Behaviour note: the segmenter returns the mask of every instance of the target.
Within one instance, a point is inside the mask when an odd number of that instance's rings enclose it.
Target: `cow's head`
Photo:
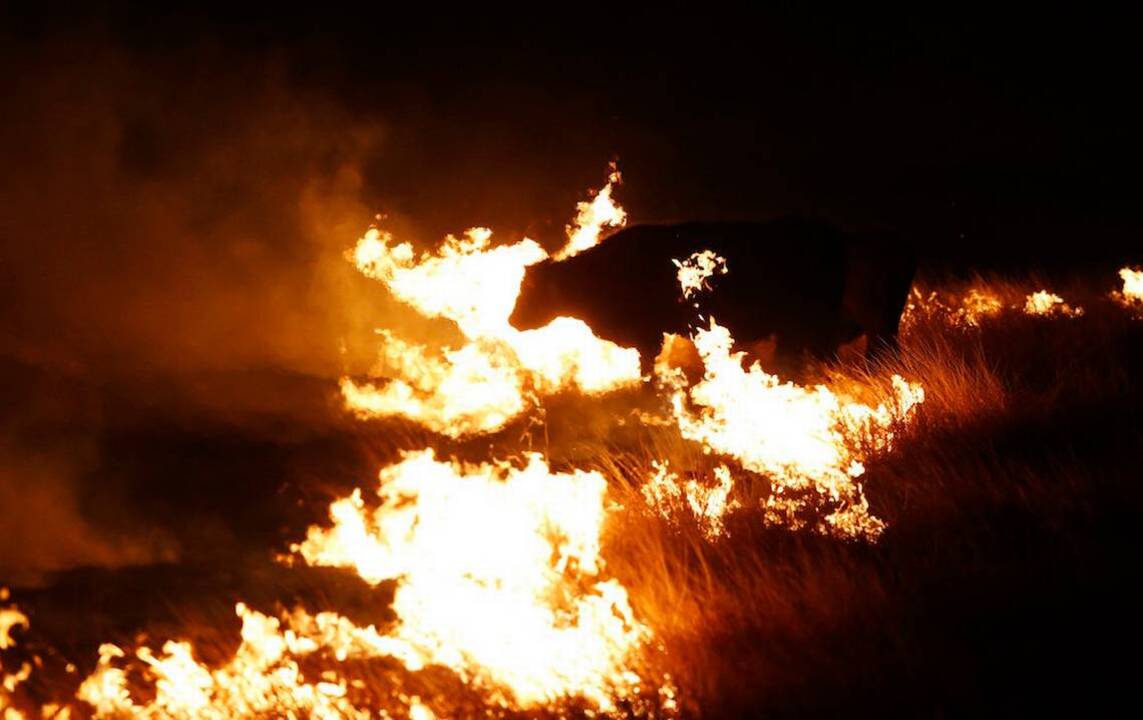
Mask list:
[[[522,282],[520,292],[513,311],[509,318],[510,324],[517,329],[522,330],[534,329],[545,326],[563,312],[559,300],[559,289],[551,276],[549,271],[554,262],[549,260],[528,267]]]

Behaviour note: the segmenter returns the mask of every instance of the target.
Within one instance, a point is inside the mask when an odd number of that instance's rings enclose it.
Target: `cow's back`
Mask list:
[[[532,268],[512,320],[520,328],[542,325],[558,313],[579,317],[592,326],[600,337],[640,349],[645,359],[656,355],[663,332],[684,333],[710,316],[729,328],[738,340],[748,342],[775,335],[789,354],[827,351],[835,343],[845,275],[844,237],[828,225],[792,218],[763,223],[695,223],[632,226],[611,236],[600,245],[562,262],[547,261]],[[707,249],[727,259],[728,274],[711,277],[712,290],[684,301],[678,282],[675,262]]]

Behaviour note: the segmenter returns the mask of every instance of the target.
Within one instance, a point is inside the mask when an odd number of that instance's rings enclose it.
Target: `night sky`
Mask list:
[[[904,229],[935,267],[1012,269],[1073,267],[1092,260],[1128,261],[1141,224],[1134,204],[1140,149],[1135,91],[1139,59],[1130,24],[1113,17],[1083,18],[1044,12],[1012,17],[956,10],[929,20],[897,14],[804,15],[678,2],[637,10],[579,3],[552,11],[540,7],[398,10],[389,7],[284,9],[281,5],[237,10],[225,5],[182,11],[143,12],[114,7],[62,16],[14,14],[5,44],[24,78],[112,54],[132,73],[132,97],[118,101],[127,144],[159,174],[183,148],[203,143],[233,120],[234,78],[336,109],[346,133],[370,127],[378,138],[356,157],[365,176],[359,199],[370,209],[408,217],[426,241],[476,223],[557,240],[572,200],[600,180],[605,162],[616,157],[628,180],[621,196],[635,221],[762,218],[796,211],[848,225]]]

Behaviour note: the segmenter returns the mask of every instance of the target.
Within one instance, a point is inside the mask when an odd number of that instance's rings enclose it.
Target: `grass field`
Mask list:
[[[1041,284],[1032,279],[919,282],[917,298],[935,291],[960,299],[973,287],[986,289],[1007,307],[972,324],[958,323],[932,303],[909,312],[899,355],[870,365],[854,354],[810,369],[809,376],[875,399],[889,392],[888,377],[898,374],[925,387],[925,402],[898,428],[892,450],[872,453],[863,480],[871,512],[888,526],[877,542],[842,539],[763,523],[760,501],[769,484],[725,459],[705,454],[674,429],[623,422],[632,406],[653,408],[656,400],[631,392],[590,404],[576,397],[547,401],[541,424],[518,422],[492,438],[449,442],[412,428],[332,421],[322,430],[272,440],[243,436],[233,428],[192,433],[175,426],[129,436],[125,446],[148,445],[139,462],[161,468],[190,444],[211,476],[185,492],[189,501],[136,501],[153,511],[185,547],[181,562],[121,569],[68,570],[30,588],[15,589],[13,600],[32,618],[29,631],[16,630],[17,648],[0,651],[4,672],[37,655],[41,660],[7,701],[27,712],[44,703],[66,701],[91,669],[100,641],[157,646],[165,638],[188,638],[204,663],[217,665],[238,645],[237,600],[274,615],[279,608],[335,609],[356,622],[389,623],[393,584],[370,587],[347,571],[283,566],[271,557],[320,521],[330,500],[357,486],[400,449],[434,444],[439,455],[476,458],[493,451],[498,458],[529,448],[546,452],[553,468],[599,469],[609,481],[609,498],[618,505],[603,528],[605,571],[627,587],[634,614],[654,632],[655,642],[640,662],[648,677],[670,674],[683,717],[923,716],[1106,713],[1132,705],[1135,663],[1130,659],[1141,638],[1137,586],[1143,580],[1136,539],[1143,521],[1143,322],[1107,298],[1107,282],[1051,288],[1085,310],[1081,317],[1032,317],[1016,308]],[[408,708],[407,696],[417,696],[441,718],[481,713],[487,698],[442,668],[412,674],[385,660],[345,664],[343,673],[362,681],[356,696],[369,708]],[[741,505],[725,517],[725,533],[712,539],[691,515],[667,518],[649,509],[640,491],[655,461],[669,460],[683,474],[710,483],[714,467],[728,461],[737,481],[731,496]],[[235,489],[231,478],[261,472],[253,488]],[[551,714],[577,712],[576,700],[558,706]]]

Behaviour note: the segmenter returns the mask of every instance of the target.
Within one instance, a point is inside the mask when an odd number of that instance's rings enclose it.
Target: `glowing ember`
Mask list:
[[[693,339],[706,369],[702,381],[689,388],[683,374],[660,365],[655,368],[660,381],[669,388],[672,411],[684,437],[701,443],[707,450],[735,457],[747,470],[770,476],[776,495],[809,490],[838,508],[824,519],[829,528],[843,536],[875,538],[884,525],[870,514],[858,478],[865,471],[855,438],[866,436],[874,447],[887,447],[892,438],[892,423],[907,416],[924,399],[921,387],[893,376],[895,395],[893,405],[870,406],[844,400],[825,386],[805,388],[768,374],[756,363],[744,369],[742,353],[731,353],[732,339],[729,332],[712,320],[709,328],[697,331]]]
[[[379,331],[383,341],[374,375],[383,380],[360,383],[347,378],[340,384],[347,406],[362,417],[398,416],[413,420],[435,431],[455,437],[499,429],[528,406],[524,399],[529,389],[549,393],[570,387],[589,394],[607,392],[640,380],[638,352],[598,339],[582,321],[560,317],[544,328],[521,332],[508,324],[527,266],[545,259],[546,253],[536,242],[526,238],[512,245],[491,246],[491,230],[472,228],[461,238],[449,236],[439,250],[417,256],[408,243],[394,244],[390,234],[373,227],[358,243],[350,256],[361,272],[384,283],[393,295],[427,317],[442,317],[453,321],[469,341],[460,348],[436,352],[398,339],[386,330]],[[575,227],[569,226],[569,244],[561,254],[563,258],[597,243],[603,227],[623,224],[626,214],[611,199],[611,187],[620,178],[615,171],[607,184],[590,203],[581,203]]]
[[[689,299],[699,291],[711,289],[708,280],[715,274],[725,274],[729,271],[725,258],[719,256],[709,249],[693,254],[684,261],[672,260],[678,269],[677,277],[683,294],[684,299]]]
[[[408,454],[401,463],[381,470],[380,507],[369,512],[358,493],[332,505],[333,526],[328,530],[312,528],[305,542],[295,548],[310,564],[351,567],[370,584],[393,578],[399,581],[392,606],[400,621],[388,638],[390,652],[415,671],[428,664],[444,665],[479,684],[503,694],[503,701],[521,707],[539,706],[565,697],[582,696],[604,710],[614,707],[614,699],[638,692],[639,677],[628,666],[649,632],[632,617],[625,589],[614,580],[603,580],[599,554],[606,482],[599,473],[552,474],[540,456],[532,455],[522,469],[500,463],[467,466],[438,462],[430,450]]]
[[[1082,307],[1073,307],[1064,301],[1061,296],[1042,290],[1027,296],[1024,307],[1024,312],[1029,315],[1077,317],[1082,316],[1084,312]]]

